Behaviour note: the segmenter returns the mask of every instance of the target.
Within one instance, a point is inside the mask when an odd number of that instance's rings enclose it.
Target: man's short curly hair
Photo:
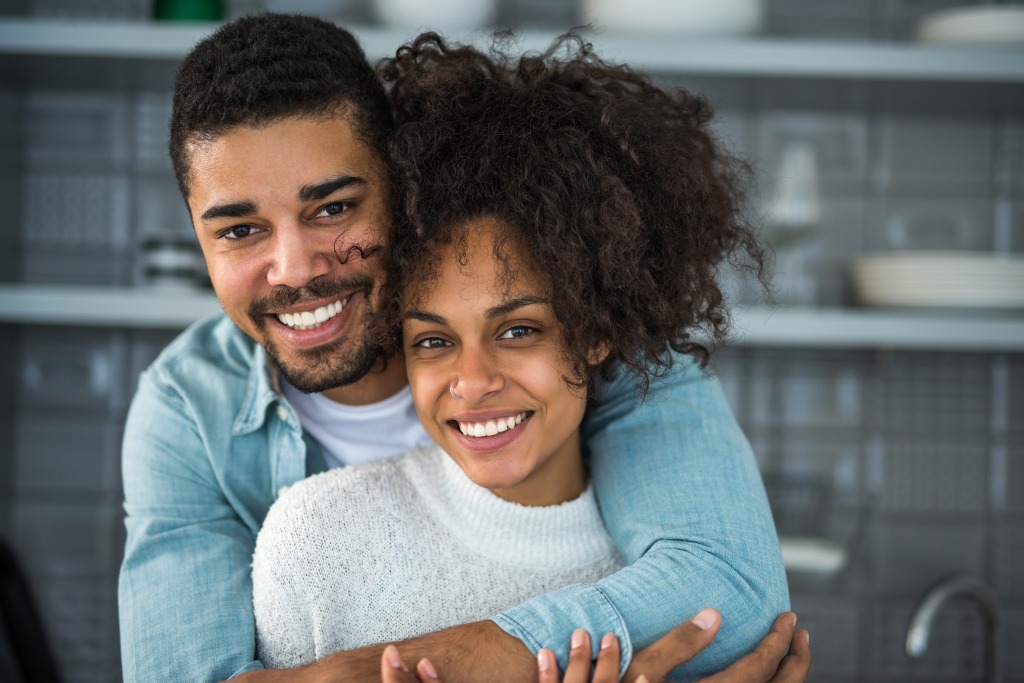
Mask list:
[[[764,279],[765,254],[743,213],[744,195],[750,175],[748,167],[721,147],[710,129],[713,110],[706,99],[682,90],[669,91],[655,86],[646,75],[598,59],[590,45],[573,33],[563,36],[544,53],[510,57],[499,37],[489,53],[465,46],[450,46],[436,34],[427,32],[377,67],[387,87],[397,127],[388,145],[393,201],[392,247],[388,262],[385,322],[393,332],[401,316],[401,293],[436,279],[438,245],[465,243],[459,232],[471,220],[492,217],[502,222],[534,272],[551,282],[553,311],[563,327],[568,354],[582,384],[617,361],[630,370],[644,392],[651,378],[672,366],[670,349],[692,355],[705,366],[711,350],[727,336],[730,318],[717,273],[724,260],[752,268]],[[587,365],[590,350],[607,347],[610,356],[596,369]]]
[[[343,112],[349,116],[355,131],[361,140],[380,153],[392,126],[387,99],[354,35],[330,22],[310,16],[270,13],[244,16],[226,24],[196,45],[184,59],[177,73],[174,90],[169,149],[180,191],[187,200],[189,191],[189,162],[186,145],[195,140],[212,140],[238,126],[263,126],[289,116],[331,116]]]

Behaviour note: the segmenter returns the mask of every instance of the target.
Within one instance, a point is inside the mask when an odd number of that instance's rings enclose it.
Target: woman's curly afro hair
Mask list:
[[[596,372],[606,373],[615,363],[626,367],[645,393],[651,378],[668,370],[674,361],[669,349],[694,356],[702,367],[729,330],[729,315],[717,275],[723,260],[753,268],[763,281],[765,255],[742,212],[749,168],[720,147],[711,130],[712,108],[702,96],[655,87],[647,76],[603,61],[574,32],[561,37],[544,53],[512,57],[500,47],[508,43],[499,35],[488,53],[466,46],[451,46],[435,33],[425,33],[380,64],[377,72],[387,88],[398,127],[388,145],[394,219],[382,321],[395,346],[404,292],[416,291],[437,276],[439,245],[465,243],[459,232],[472,220],[497,218],[533,272],[550,282],[552,310],[563,327],[566,350],[579,383],[588,385]],[[596,368],[587,363],[593,349],[608,349],[608,357]],[[509,251],[498,245],[494,255],[501,261]]]

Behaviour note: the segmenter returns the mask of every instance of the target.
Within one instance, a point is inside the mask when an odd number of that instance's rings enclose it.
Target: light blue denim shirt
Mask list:
[[[250,567],[256,537],[263,519],[282,488],[325,468],[318,445],[302,431],[295,413],[280,392],[264,352],[222,315],[196,323],[169,346],[142,376],[124,428],[123,458],[127,543],[118,587],[124,681],[218,681],[262,666],[256,655]],[[655,383],[646,403],[637,404],[632,381],[625,374],[605,387],[601,404],[589,411],[583,428],[593,481],[605,522],[628,567],[594,584],[569,586],[527,601],[493,619],[535,652],[542,646],[552,647],[565,667],[571,631],[579,626],[594,634],[615,633],[623,644],[623,670],[636,651],[708,605],[719,609],[724,620],[713,646],[675,673],[684,680],[717,671],[752,649],[768,630],[777,614],[788,609],[788,590],[776,533],[756,462],[715,380],[705,377],[690,361],[681,360],[669,377]]]

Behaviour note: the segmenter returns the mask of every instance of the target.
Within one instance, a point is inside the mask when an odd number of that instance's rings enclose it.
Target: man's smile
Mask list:
[[[320,327],[343,310],[350,297],[346,297],[312,310],[297,312],[286,312],[275,314],[278,321],[295,330],[312,330]]]

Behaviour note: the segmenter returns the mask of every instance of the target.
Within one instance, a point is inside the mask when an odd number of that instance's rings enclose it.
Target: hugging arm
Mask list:
[[[604,520],[627,567],[592,585],[569,586],[521,604],[496,618],[496,622],[536,652],[542,647],[552,647],[563,669],[567,664],[569,635],[577,626],[593,633],[615,633],[622,645],[622,670],[627,670],[634,651],[650,645],[686,617],[710,606],[722,613],[722,631],[708,649],[681,669],[680,675],[692,678],[715,673],[754,649],[778,615],[788,609],[788,589],[776,532],[756,461],[727,404],[717,380],[707,377],[689,360],[680,356],[668,376],[654,380],[646,402],[637,406],[631,379],[623,372],[604,388],[602,403],[590,410],[584,423],[584,439],[590,454],[591,473]]]
[[[123,673],[126,683],[157,681],[216,681],[244,671],[263,667],[256,659],[250,569],[254,536],[233,507],[228,504],[205,455],[205,446],[183,398],[149,372],[143,374],[125,426],[122,464],[124,477],[127,543],[119,580],[119,609]]]

